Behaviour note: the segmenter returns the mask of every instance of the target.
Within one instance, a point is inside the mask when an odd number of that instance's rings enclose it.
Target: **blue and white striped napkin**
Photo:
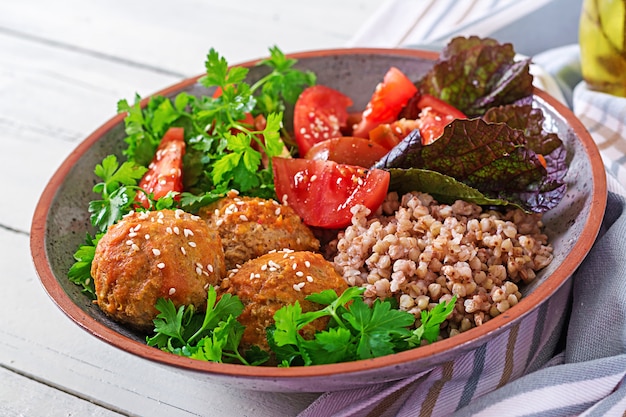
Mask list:
[[[516,51],[532,57],[551,88],[570,107],[588,129],[600,149],[608,174],[609,195],[607,209],[601,231],[591,252],[569,282],[528,318],[491,341],[453,361],[403,380],[348,391],[324,393],[298,417],[485,416],[626,416],[626,189],[626,99],[590,91],[581,80],[577,43],[577,31],[581,0],[387,0],[373,19],[367,22],[351,42],[349,46],[442,48],[455,35],[488,36],[514,44]],[[571,305],[571,312],[563,311],[563,305]]]

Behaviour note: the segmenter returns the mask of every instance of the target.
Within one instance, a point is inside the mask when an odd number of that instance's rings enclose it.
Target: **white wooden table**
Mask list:
[[[380,0],[319,0],[313,1],[263,0],[176,0],[117,0],[95,1],[69,0],[3,0],[0,5],[0,186],[1,193],[0,220],[0,416],[78,416],[294,416],[316,398],[317,394],[285,394],[237,391],[195,379],[119,351],[82,330],[61,313],[46,294],[35,273],[29,250],[29,230],[33,211],[43,187],[62,161],[82,139],[115,113],[118,99],[147,95],[187,77],[202,73],[205,55],[212,46],[233,63],[266,56],[269,46],[276,45],[286,52],[345,46],[361,25],[378,10]]]

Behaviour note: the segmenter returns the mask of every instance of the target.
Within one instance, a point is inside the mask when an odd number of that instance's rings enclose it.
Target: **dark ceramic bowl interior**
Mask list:
[[[94,166],[111,153],[121,156],[124,135],[123,118],[118,116],[112,118],[83,141],[64,162],[48,183],[37,206],[32,225],[31,244],[32,257],[42,283],[51,298],[68,317],[91,334],[116,347],[145,359],[185,372],[233,386],[262,390],[314,392],[352,388],[377,382],[400,379],[452,359],[487,342],[537,308],[566,282],[589,251],[599,230],[606,203],[606,179],[599,153],[591,137],[582,125],[567,108],[544,92],[537,90],[535,104],[544,110],[548,129],[557,132],[566,145],[570,167],[567,177],[568,191],[562,202],[544,217],[546,229],[554,248],[554,261],[540,273],[535,281],[522,289],[524,297],[519,304],[483,325],[446,340],[406,352],[366,361],[296,368],[248,367],[241,365],[210,363],[175,356],[147,346],[144,337],[110,320],[66,277],[73,260],[72,255],[90,230],[88,202],[95,197],[91,190],[97,179],[93,174]],[[364,108],[374,87],[390,66],[396,66],[412,79],[417,79],[431,67],[437,54],[419,50],[343,49],[307,52],[291,55],[298,60],[298,67],[314,71],[318,77],[318,82],[340,90],[353,98],[355,111]],[[157,93],[171,97],[181,91],[202,94],[209,93],[192,78]],[[249,62],[252,77],[261,77],[261,69]]]

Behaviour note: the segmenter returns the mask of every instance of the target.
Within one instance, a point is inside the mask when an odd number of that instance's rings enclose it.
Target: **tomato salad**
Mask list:
[[[532,107],[532,81],[527,60],[517,61],[511,45],[500,45],[495,40],[472,37],[453,39],[427,74],[418,80],[411,80],[399,69],[392,66],[375,87],[365,109],[355,111],[351,97],[318,83],[314,74],[294,69],[295,60],[286,57],[278,48],[270,48],[270,57],[262,62],[270,71],[254,84],[247,83],[248,68],[232,67],[213,48],[206,57],[206,74],[198,82],[214,91],[211,95],[196,97],[183,92],[173,99],[152,96],[145,107],[122,100],[117,109],[126,115],[126,160],[121,163],[111,154],[94,169],[101,181],[93,189],[101,198],[90,203],[91,221],[96,231],[77,252],[68,277],[96,299],[90,267],[99,241],[108,230],[133,213],[174,210],[191,214],[232,195],[276,201],[293,210],[314,233],[336,236],[355,221],[356,213],[379,213],[390,192],[424,192],[446,205],[461,200],[478,206],[542,214],[556,205],[565,193],[565,151],[557,135],[544,131],[542,111]],[[400,309],[394,298],[364,303],[362,286],[353,286],[339,295],[332,289],[307,297],[320,305],[320,311],[301,311],[297,303],[280,309],[268,331],[269,345],[277,349],[272,355],[254,348],[244,355],[237,349],[243,330],[234,321],[245,308],[234,294],[220,294],[212,285],[208,287],[206,312],[176,305],[165,297],[156,304],[155,333],[147,343],[175,353],[202,359],[250,364],[266,363],[273,354],[281,366],[315,364],[313,351],[328,349],[335,342],[348,346],[348,339],[357,341],[350,354],[335,355],[337,361],[362,359],[404,350],[437,340],[440,327],[455,308],[456,295],[416,317]],[[370,308],[369,318],[386,317],[398,325],[385,327],[384,349],[375,343],[362,347],[366,324],[354,325],[359,310]],[[330,326],[315,349],[299,334],[301,326],[326,316]],[[286,131],[282,119],[286,107],[293,106],[293,131]]]

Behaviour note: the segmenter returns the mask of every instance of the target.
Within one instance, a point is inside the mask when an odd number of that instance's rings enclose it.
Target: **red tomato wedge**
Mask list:
[[[341,164],[354,165],[369,168],[387,154],[387,150],[382,146],[367,139],[354,137],[339,137],[322,141],[317,143],[311,147],[304,157],[305,159],[324,160],[330,160]]]
[[[391,67],[385,75],[382,82],[377,85],[373,94],[362,115],[362,120],[354,127],[353,136],[362,137],[367,138],[370,131],[377,126],[384,123],[390,123],[396,120],[402,109],[407,103],[418,91],[414,84],[409,80],[407,76],[395,67]]]
[[[370,141],[380,145],[388,150],[390,150],[406,137],[412,131],[419,128],[419,121],[410,119],[401,119],[389,124],[382,124],[370,131],[369,136]]]
[[[422,144],[427,145],[433,142],[441,136],[446,125],[455,119],[466,119],[467,117],[464,113],[457,109],[453,106],[429,94],[422,94],[416,106],[421,110],[418,121],[420,133],[422,137]]]
[[[417,103],[417,108],[422,109],[429,107],[435,111],[441,114],[448,115],[458,119],[464,119],[468,117],[462,112],[455,107],[448,103],[429,94],[421,94],[419,99]]]
[[[296,102],[294,109],[294,133],[300,156],[305,155],[312,145],[320,141],[336,137],[342,136],[341,130],[347,126],[348,114],[347,110],[353,103],[349,97],[334,89],[321,85],[317,85],[308,88],[303,91]]]
[[[276,158],[272,159],[276,193],[279,199],[293,208],[306,225],[332,229],[345,227],[351,224],[351,208],[359,204],[363,205],[374,211],[380,206],[386,197],[390,179],[389,172],[378,169],[367,170],[361,167],[336,163],[332,161],[311,160],[298,158]]]
[[[155,200],[165,196],[169,191],[178,192],[183,192],[182,173],[182,158],[185,152],[184,129],[179,127],[174,127],[168,129],[163,137],[151,162],[146,173],[140,181],[139,186],[148,193],[152,193]],[[145,208],[149,208],[149,201],[144,193],[139,192],[136,197],[136,201]]]

